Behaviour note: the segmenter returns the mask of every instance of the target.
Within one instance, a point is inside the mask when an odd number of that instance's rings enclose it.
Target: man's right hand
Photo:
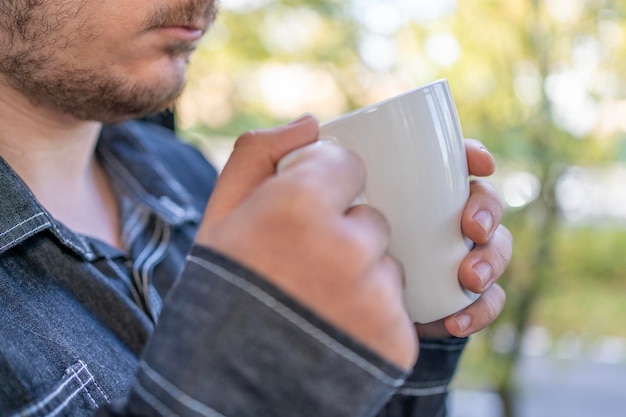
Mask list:
[[[319,129],[317,121],[309,115],[285,126],[269,130],[248,132],[237,140],[234,150],[219,179],[209,203],[197,237],[197,243],[217,250],[258,273],[319,315],[395,365],[408,370],[414,363],[418,352],[417,336],[402,302],[402,272],[398,264],[386,254],[390,231],[386,221],[379,212],[367,205],[350,206],[364,187],[365,167],[356,155],[338,146],[317,146],[305,150],[277,175],[275,166],[283,156],[295,149],[317,140]]]

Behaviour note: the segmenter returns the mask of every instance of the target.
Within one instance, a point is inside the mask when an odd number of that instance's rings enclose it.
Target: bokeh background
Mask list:
[[[508,295],[506,310],[493,326],[472,337],[455,381],[450,407],[452,417],[534,417],[621,416],[626,410],[626,1],[613,0],[222,0],[220,17],[193,59],[187,89],[177,106],[177,123],[186,139],[199,145],[218,166],[222,166],[235,138],[246,130],[274,126],[310,111],[323,121],[440,78],[448,78],[456,102],[465,136],[481,139],[497,158],[498,172],[490,179],[498,186],[507,208],[505,222],[516,238],[513,263],[502,281]]]

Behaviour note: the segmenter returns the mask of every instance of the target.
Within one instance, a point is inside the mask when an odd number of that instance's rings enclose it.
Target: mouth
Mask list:
[[[191,24],[172,24],[154,28],[153,30],[178,39],[191,42],[199,40],[202,37],[206,30],[206,28],[201,25]]]
[[[195,40],[204,34],[215,19],[217,12],[215,1],[209,0],[182,0],[178,5],[168,7],[158,8],[146,23],[146,31],[151,31],[164,32],[178,35],[186,39]]]

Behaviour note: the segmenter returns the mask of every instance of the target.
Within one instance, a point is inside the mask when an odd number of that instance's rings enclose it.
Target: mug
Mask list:
[[[467,162],[460,123],[447,80],[442,79],[339,117],[320,125],[320,141],[312,146],[330,143],[336,143],[355,152],[364,161],[367,171],[365,188],[361,199],[380,211],[392,226],[389,253],[403,265],[405,276],[404,302],[409,315],[414,322],[427,323],[449,316],[471,304],[479,296],[462,287],[458,278],[459,265],[474,244],[461,234],[461,214],[469,196],[469,180]],[[281,169],[293,156],[296,150],[282,159],[277,169]]]

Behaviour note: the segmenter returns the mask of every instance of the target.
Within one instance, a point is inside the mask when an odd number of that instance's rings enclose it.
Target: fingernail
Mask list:
[[[493,225],[493,218],[490,212],[486,210],[481,210],[474,216],[474,220],[476,220],[481,226],[485,232],[488,237],[491,232]]]
[[[465,314],[461,314],[454,317],[458,325],[461,332],[465,332],[469,327],[471,323],[471,318],[469,315]]]
[[[492,273],[492,269],[491,265],[485,262],[480,262],[475,264],[472,269],[479,279],[481,284],[481,290],[483,290],[489,281],[491,277]]]

